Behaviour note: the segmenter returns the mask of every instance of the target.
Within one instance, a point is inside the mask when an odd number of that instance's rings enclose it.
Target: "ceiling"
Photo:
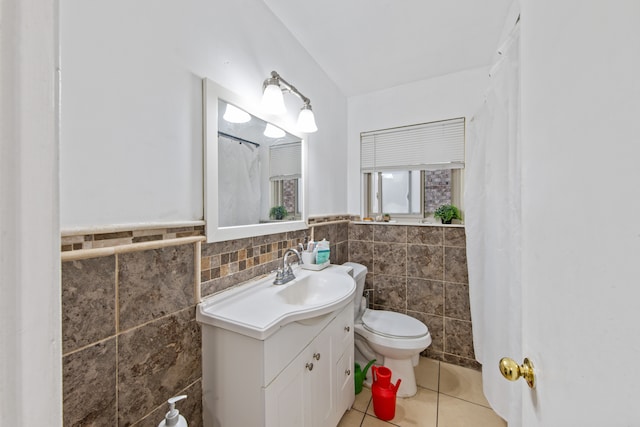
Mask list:
[[[267,5],[337,85],[346,96],[361,94],[468,69],[489,65],[497,48],[505,20],[512,0],[328,0],[314,2],[306,0],[264,0]]]

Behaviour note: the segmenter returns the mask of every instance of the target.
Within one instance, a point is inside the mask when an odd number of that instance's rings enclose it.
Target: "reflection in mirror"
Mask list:
[[[219,98],[218,103],[218,201],[219,227],[224,227],[263,223],[271,221],[294,220],[301,218],[299,203],[300,198],[301,162],[301,139],[270,123],[266,122]]]
[[[287,130],[287,126],[279,118],[265,114],[238,96],[208,79],[203,79],[204,94],[205,180],[205,215],[207,241],[211,242],[306,229],[306,193],[305,189],[306,143],[301,137]]]

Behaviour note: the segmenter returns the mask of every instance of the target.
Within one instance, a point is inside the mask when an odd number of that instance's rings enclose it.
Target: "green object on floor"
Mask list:
[[[374,360],[369,361],[365,367],[363,371],[359,364],[355,362],[355,373],[354,377],[355,385],[355,394],[359,394],[362,390],[363,384],[364,379],[366,378],[366,374],[371,365],[376,362],[376,359],[372,359]]]

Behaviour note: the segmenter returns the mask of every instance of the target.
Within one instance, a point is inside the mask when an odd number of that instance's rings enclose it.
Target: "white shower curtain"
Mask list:
[[[218,225],[222,227],[255,224],[260,222],[260,211],[261,195],[260,178],[261,172],[259,148],[247,143],[241,143],[223,136],[219,136],[218,151],[219,155],[218,168],[219,190],[219,214]]]
[[[520,151],[519,120],[520,111],[519,96],[519,29],[517,25],[500,48],[501,57],[491,70],[490,84],[484,105],[470,121],[466,163],[465,216],[467,239],[467,250],[474,347],[477,360],[483,365],[483,384],[485,395],[494,410],[513,425],[519,424],[521,409],[521,384],[509,382],[502,378],[498,368],[499,359],[507,355],[521,362],[521,254]]]

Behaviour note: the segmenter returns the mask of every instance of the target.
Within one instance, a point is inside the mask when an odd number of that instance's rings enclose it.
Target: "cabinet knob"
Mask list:
[[[320,353],[314,353],[313,358],[316,360],[320,360],[320,355],[321,357]]]
[[[310,371],[314,370],[313,369],[313,363],[308,363],[304,366]]]
[[[345,372],[346,375],[349,376],[350,376],[351,372],[350,368],[349,370],[348,368]]]
[[[347,332],[350,332],[350,326],[347,326],[343,329]]]

